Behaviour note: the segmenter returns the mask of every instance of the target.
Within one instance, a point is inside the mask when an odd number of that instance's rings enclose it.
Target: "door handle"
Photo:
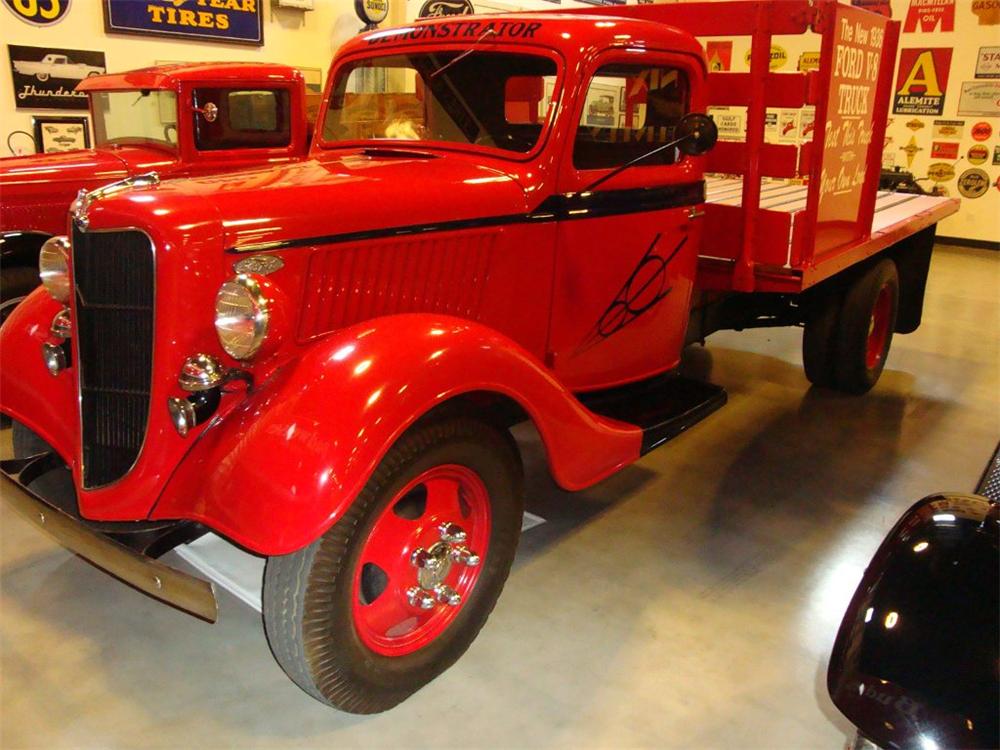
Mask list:
[[[702,209],[691,207],[688,212],[688,219],[692,220],[704,217],[706,212]]]

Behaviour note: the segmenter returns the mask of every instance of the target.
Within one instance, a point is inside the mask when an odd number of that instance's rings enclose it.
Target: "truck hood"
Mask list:
[[[51,234],[60,231],[64,221],[65,211],[79,189],[93,189],[136,173],[163,168],[175,162],[166,152],[153,149],[126,147],[113,149],[104,148],[0,159],[0,207],[3,215],[0,224],[3,229],[41,230]]]
[[[428,224],[526,212],[526,195],[513,175],[496,166],[484,166],[478,158],[451,154],[444,156],[413,151],[370,151],[335,155],[323,155],[290,165],[244,171],[223,176],[165,182],[156,189],[156,203],[165,206],[192,198],[213,204],[221,220],[227,248],[248,250],[294,244],[322,244],[326,238]]]

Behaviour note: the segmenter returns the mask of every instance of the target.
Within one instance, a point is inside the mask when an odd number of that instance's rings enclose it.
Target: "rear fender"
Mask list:
[[[153,511],[151,518],[184,518],[202,522],[252,551],[268,555],[290,553],[315,540],[345,512],[391,445],[424,414],[463,393],[484,392],[498,393],[517,402],[535,423],[545,445],[553,477],[563,487],[574,491],[594,483],[640,457],[641,432],[637,427],[601,417],[590,412],[525,350],[494,330],[469,321],[435,315],[413,314],[382,317],[340,331],[322,340],[279,371],[234,412],[204,432],[171,479]]]

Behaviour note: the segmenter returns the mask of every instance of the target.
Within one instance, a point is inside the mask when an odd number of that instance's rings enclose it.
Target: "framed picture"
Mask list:
[[[16,108],[71,109],[88,110],[88,98],[86,93],[75,91],[76,85],[83,79],[107,72],[104,52],[61,48],[8,45]]]
[[[90,148],[89,122],[87,117],[37,116],[33,119],[33,124],[36,148],[36,153],[53,153]]]
[[[137,0],[103,0],[105,32],[192,39],[208,42],[246,44],[260,46],[264,45],[263,2],[199,2],[183,7],[184,1],[171,0],[152,2],[141,2]]]

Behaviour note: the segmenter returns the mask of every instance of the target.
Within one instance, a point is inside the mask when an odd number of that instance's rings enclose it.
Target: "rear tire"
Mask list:
[[[803,341],[803,359],[806,377],[815,385],[858,395],[865,393],[873,387],[882,373],[895,329],[899,302],[899,278],[895,263],[889,259],[884,259],[845,286],[834,286],[814,294],[805,306]]]
[[[868,392],[877,382],[884,368],[895,328],[899,301],[899,279],[895,263],[889,259],[883,259],[856,280],[846,292],[837,327],[836,356],[834,371],[835,386],[838,390],[858,395]]]
[[[418,426],[406,434],[391,448],[343,517],[319,539],[296,553],[268,558],[264,572],[263,619],[269,645],[280,666],[299,687],[323,703],[353,713],[375,713],[390,709],[442,673],[465,652],[489,616],[507,578],[519,537],[523,507],[522,470],[516,448],[508,435],[474,419],[458,418]],[[433,586],[452,588],[462,601],[451,605],[436,597],[432,606],[421,608],[412,597],[429,596]],[[468,542],[451,544],[441,526],[451,523],[464,527]],[[480,554],[481,561],[458,561],[463,555],[457,546]],[[434,560],[416,564],[421,550]]]

